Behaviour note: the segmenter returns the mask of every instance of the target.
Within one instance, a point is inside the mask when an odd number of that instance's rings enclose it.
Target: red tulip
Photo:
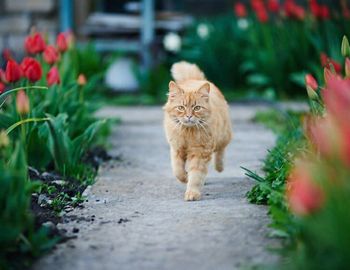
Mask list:
[[[54,46],[50,45],[48,45],[45,49],[43,53],[43,55],[44,61],[51,65],[58,61],[59,57],[59,54],[57,50]]]
[[[5,61],[8,61],[13,59],[12,54],[10,50],[11,49],[4,49],[2,53],[3,57]]]
[[[319,11],[319,17],[323,19],[329,19],[330,17],[330,13],[329,8],[325,5],[321,5]]]
[[[234,11],[236,16],[239,17],[246,17],[247,15],[247,11],[245,5],[240,2],[237,2],[234,6]]]
[[[288,179],[287,185],[287,189],[286,194],[290,209],[294,214],[301,216],[309,215],[319,209],[322,205],[324,201],[324,194],[322,190],[319,186],[314,183],[309,172],[305,166],[298,165],[293,170]]]
[[[342,71],[342,67],[341,64],[334,60],[328,57],[325,53],[321,53],[320,57],[321,63],[322,66],[327,68],[330,69],[331,69],[331,66],[333,66],[335,71],[338,73],[340,73]]]
[[[264,2],[261,0],[251,0],[251,4],[252,8],[255,12],[259,12],[260,10],[265,9]]]
[[[59,33],[57,37],[56,42],[58,49],[60,52],[64,52],[68,49],[68,45],[66,37],[64,33]]]
[[[16,82],[19,80],[20,80],[22,73],[21,74],[21,69],[17,62],[13,60],[9,60],[7,63],[5,74],[6,80],[8,82]]]
[[[256,12],[256,15],[258,19],[261,23],[266,23],[269,19],[268,13],[267,13],[266,9],[260,9],[260,10]]]
[[[318,87],[318,84],[316,80],[311,74],[307,74],[305,77],[305,82],[307,87],[308,85],[312,90],[316,91]]]
[[[16,108],[18,113],[22,115],[30,113],[29,112],[30,108],[29,99],[24,90],[20,90],[17,94],[16,99]]]
[[[59,72],[56,66],[55,66],[51,67],[51,68],[47,74],[47,78],[46,76],[48,86],[51,86],[55,84],[59,84],[60,82],[60,77]]]
[[[0,94],[2,94],[5,90],[6,87],[4,83],[0,81]]]
[[[34,82],[35,82],[41,79],[42,75],[42,68],[39,62],[35,59],[31,57],[25,57],[22,62],[21,65],[22,70],[24,75],[29,81]]]
[[[286,14],[286,16],[295,18],[301,20],[303,20],[305,17],[305,11],[303,7],[298,5],[293,1],[295,0],[287,0],[285,3],[284,9]]]
[[[87,82],[86,78],[84,74],[81,74],[78,76],[77,83],[82,86],[86,84]]]
[[[267,6],[269,11],[273,13],[277,13],[278,12],[280,8],[279,1],[277,0],[268,0]]]
[[[340,76],[332,74],[327,80],[326,88],[323,92],[323,98],[328,114],[332,116],[341,126],[350,126],[350,121],[349,123],[350,115],[350,82],[348,79],[342,79]]]
[[[329,138],[331,134],[329,134],[332,130],[332,126],[330,121],[326,118],[318,118],[320,119],[314,118],[310,118],[305,124],[306,134],[312,144],[322,156],[327,157],[331,156],[332,150],[332,144]]]
[[[46,46],[45,42],[41,34],[39,33],[34,33],[34,34],[27,37],[26,37],[24,46],[27,53],[31,54],[35,54],[43,52]]]

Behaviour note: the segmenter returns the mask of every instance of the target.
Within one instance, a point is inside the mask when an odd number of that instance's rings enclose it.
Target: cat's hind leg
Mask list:
[[[224,153],[225,149],[223,148],[219,149],[215,154],[214,159],[215,167],[216,171],[221,172],[224,170]]]

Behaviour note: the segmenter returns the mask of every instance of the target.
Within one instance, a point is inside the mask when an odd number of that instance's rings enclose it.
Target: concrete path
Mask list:
[[[111,154],[122,154],[123,161],[113,161],[101,168],[97,181],[90,191],[84,209],[76,209],[65,217],[66,223],[59,226],[71,232],[78,229],[77,238],[60,245],[50,254],[42,259],[35,265],[34,269],[66,270],[71,269],[79,270],[168,269],[216,269],[235,269],[264,262],[270,262],[275,259],[265,248],[274,242],[267,238],[269,218],[265,207],[249,204],[244,196],[254,183],[245,177],[241,166],[256,170],[260,168],[267,149],[273,145],[275,139],[272,133],[263,127],[250,121],[260,107],[250,105],[232,105],[231,112],[234,128],[234,139],[227,151],[225,171],[220,174],[211,169],[203,193],[203,200],[196,202],[183,202],[185,186],[175,180],[170,170],[169,152],[162,126],[162,107],[105,108],[99,114],[106,117],[119,117],[123,120],[121,125],[116,127],[111,137]]]

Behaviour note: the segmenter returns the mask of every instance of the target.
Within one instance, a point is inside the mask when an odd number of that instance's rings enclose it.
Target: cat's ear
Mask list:
[[[206,83],[202,85],[196,92],[198,94],[202,97],[205,98],[209,98],[210,86],[210,84],[208,83]]]
[[[174,81],[170,81],[169,86],[169,98],[173,98],[179,95],[185,94],[184,93],[184,91],[179,87],[177,85]]]

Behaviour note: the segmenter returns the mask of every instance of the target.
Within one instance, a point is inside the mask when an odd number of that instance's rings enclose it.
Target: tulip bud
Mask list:
[[[7,147],[8,146],[10,142],[8,136],[4,130],[3,130],[1,131],[0,132],[0,149],[3,148]]]
[[[346,58],[345,63],[345,74],[347,78],[350,78],[350,59],[348,58]]]
[[[6,81],[11,82],[16,82],[19,80],[20,80],[22,74],[21,73],[21,69],[17,62],[13,60],[11,60],[7,62],[7,64],[5,74]]]
[[[59,51],[61,52],[65,52],[68,48],[68,45],[66,37],[64,33],[61,33],[57,35],[56,43]]]
[[[346,57],[350,56],[350,47],[349,42],[346,36],[344,36],[342,41],[341,48],[341,52],[344,57]]]
[[[48,86],[51,86],[55,84],[59,84],[60,82],[60,77],[59,72],[56,66],[53,66],[49,71],[47,74],[46,80],[47,79]]]
[[[20,90],[17,94],[16,100],[16,104],[17,112],[21,115],[28,114],[30,109],[29,100],[29,99],[24,90]]]
[[[45,49],[43,53],[43,58],[45,62],[51,65],[58,61],[59,57],[59,54],[57,50],[54,46],[50,45],[48,45]]]
[[[318,97],[317,91],[318,85],[318,84],[316,80],[311,74],[307,74],[305,77],[305,80],[307,92],[310,99],[317,99]]]
[[[82,86],[86,84],[87,81],[85,75],[84,74],[80,74],[78,77],[77,81],[78,85]]]

